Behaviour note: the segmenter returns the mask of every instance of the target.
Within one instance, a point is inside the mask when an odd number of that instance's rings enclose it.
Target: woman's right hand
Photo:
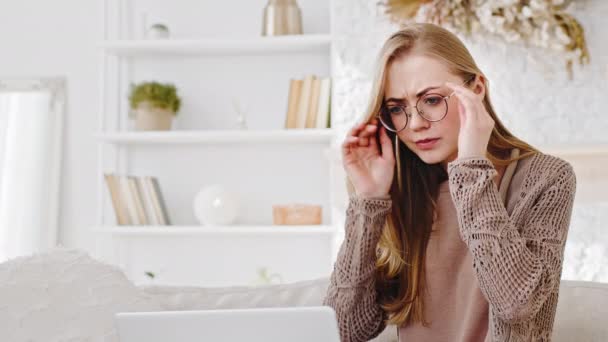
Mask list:
[[[370,123],[364,122],[353,127],[348,133],[342,145],[342,156],[344,168],[358,196],[367,197],[382,197],[388,195],[393,178],[395,162],[392,145],[390,139],[387,134],[386,128],[379,123],[377,119],[373,119]],[[379,144],[376,137],[376,131],[380,128],[379,137]]]

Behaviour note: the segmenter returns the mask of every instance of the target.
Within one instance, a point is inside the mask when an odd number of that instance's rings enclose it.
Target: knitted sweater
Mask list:
[[[518,185],[510,187],[504,202],[493,180],[498,173],[486,157],[461,158],[448,163],[449,190],[456,211],[460,237],[470,250],[474,270],[481,292],[489,304],[488,341],[550,341],[557,302],[564,250],[576,187],[576,179],[571,164],[561,159],[547,154],[539,153],[519,161],[511,182]],[[340,248],[323,304],[332,307],[336,313],[342,341],[366,341],[378,335],[386,326],[386,314],[378,304],[379,293],[375,290],[376,247],[392,203],[390,198],[365,198],[354,196],[349,199],[346,216],[345,239]]]

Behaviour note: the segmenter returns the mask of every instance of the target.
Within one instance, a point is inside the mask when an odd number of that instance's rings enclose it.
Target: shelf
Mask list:
[[[307,52],[328,52],[331,44],[331,34],[305,34],[267,37],[259,36],[247,38],[214,38],[190,39],[126,40],[106,41],[99,44],[107,53],[124,57],[164,55],[239,55],[284,53]]]
[[[117,226],[97,227],[92,230],[96,233],[118,236],[187,236],[210,235],[309,235],[332,235],[336,233],[335,227],[330,225],[315,225],[311,226],[307,225],[260,225],[262,226],[246,225],[210,226],[199,226]]]
[[[569,157],[586,156],[590,157],[595,156],[608,156],[608,143],[574,143],[570,144],[546,144],[532,145],[539,149],[542,153],[558,156]]]
[[[100,133],[95,136],[105,143],[118,144],[147,144],[154,143],[158,144],[177,143],[219,143],[228,144],[232,143],[236,144],[243,143],[290,143],[294,144],[303,143],[329,143],[335,132],[331,129],[280,129],[276,130],[183,130],[161,131],[146,131],[114,132]]]

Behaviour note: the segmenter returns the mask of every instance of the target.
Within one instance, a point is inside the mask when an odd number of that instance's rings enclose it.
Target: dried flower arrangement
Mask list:
[[[484,32],[498,35],[508,42],[520,41],[539,47],[552,49],[564,54],[567,70],[571,75],[573,61],[577,60],[582,65],[588,63],[590,58],[586,43],[582,25],[569,13],[573,0],[417,0],[385,0],[377,3],[385,7],[385,13],[396,23],[411,20],[434,23],[467,34]]]

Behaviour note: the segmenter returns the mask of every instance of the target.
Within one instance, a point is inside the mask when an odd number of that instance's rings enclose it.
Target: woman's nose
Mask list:
[[[416,108],[414,108],[411,113],[409,122],[410,128],[410,129],[415,131],[420,129],[423,128],[427,128],[430,123],[422,117]]]

